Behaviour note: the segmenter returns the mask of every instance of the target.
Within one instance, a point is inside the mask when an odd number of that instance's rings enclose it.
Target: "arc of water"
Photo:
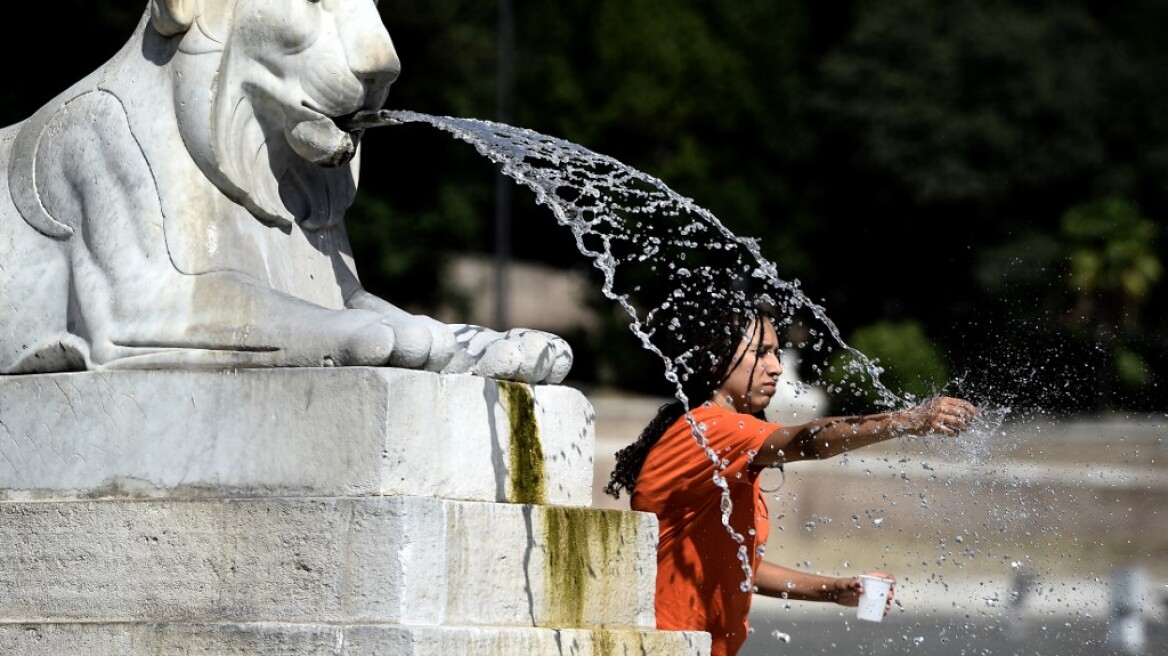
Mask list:
[[[501,167],[504,174],[535,192],[537,202],[549,208],[559,224],[571,229],[578,249],[603,275],[602,294],[622,307],[630,318],[630,328],[645,349],[660,357],[665,367],[664,378],[676,387],[676,398],[689,408],[689,401],[682,389],[682,379],[691,363],[671,359],[655,344],[645,323],[656,311],[666,309],[685,285],[729,283],[727,287],[743,284],[747,275],[766,284],[785,301],[781,304],[791,316],[801,308],[809,310],[839,346],[849,351],[865,371],[889,406],[897,398],[880,384],[878,369],[863,354],[844,343],[837,328],[823,308],[806,297],[797,283],[780,279],[776,265],[763,257],[758,240],[733,234],[712,213],[669,188],[661,180],[577,144],[523,128],[477,119],[433,116],[416,112],[383,110],[378,112],[362,112],[347,120],[347,130],[419,122],[430,124],[473,146],[481,154]],[[616,273],[621,261],[652,262],[660,256],[667,256],[670,246],[685,249],[675,254],[683,266],[671,261],[664,265],[680,286],[655,308],[642,315],[627,292],[617,290]],[[714,465],[713,482],[721,491],[722,524],[740,546],[738,554],[745,576],[741,589],[748,591],[754,578],[744,537],[729,524],[733,506],[724,472],[726,465],[708,444],[704,428],[688,411],[686,416],[696,441]],[[639,219],[647,218],[694,216],[698,219],[664,237],[633,233],[630,222],[649,231],[663,229]],[[687,254],[703,248],[736,258],[735,267],[686,267]],[[622,254],[620,249],[634,244],[642,250]],[[750,257],[745,259],[739,251],[744,249]],[[730,281],[719,281],[728,274]]]

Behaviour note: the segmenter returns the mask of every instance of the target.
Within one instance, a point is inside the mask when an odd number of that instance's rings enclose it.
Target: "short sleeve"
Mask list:
[[[698,425],[704,428],[707,443],[717,456],[724,467],[723,475],[729,477],[746,471],[762,447],[765,441],[779,426],[750,415],[726,411],[722,411],[704,418]]]

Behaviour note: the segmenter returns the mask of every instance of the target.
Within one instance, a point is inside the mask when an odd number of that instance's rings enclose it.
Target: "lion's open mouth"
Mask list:
[[[389,110],[361,110],[347,115],[335,117],[333,120],[337,127],[346,132],[353,132],[369,128],[401,124],[398,119],[393,118]]]

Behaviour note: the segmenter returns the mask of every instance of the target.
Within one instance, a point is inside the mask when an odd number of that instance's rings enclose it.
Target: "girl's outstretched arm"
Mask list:
[[[764,467],[800,460],[825,459],[850,451],[894,438],[935,433],[952,437],[967,429],[971,421],[980,414],[980,410],[966,400],[949,397],[937,397],[915,406],[895,411],[866,415],[819,418],[808,423],[781,428],[768,437],[753,462],[754,466]]]

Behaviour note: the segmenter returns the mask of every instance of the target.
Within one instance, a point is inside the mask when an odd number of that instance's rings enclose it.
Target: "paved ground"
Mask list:
[[[834,656],[857,654],[876,656],[907,654],[914,656],[1102,656],[1119,655],[1164,656],[1168,639],[1168,623],[1148,622],[1142,628],[1140,642],[1125,640],[1119,632],[1114,632],[1106,619],[1094,618],[1069,621],[1058,619],[1046,621],[1039,619],[995,622],[948,617],[909,618],[892,616],[879,624],[839,618],[792,618],[775,615],[755,614],[755,630],[738,656],[767,656],[824,654]]]
[[[791,465],[784,479],[767,472],[772,529],[767,558],[782,564],[838,576],[876,568],[897,574],[899,608],[881,624],[859,622],[837,607],[759,599],[752,614],[756,630],[741,656],[772,654],[1014,654],[1057,655],[1131,653],[1168,655],[1168,495],[1168,418],[1103,418],[1067,422],[1005,418],[955,442],[924,438],[876,446],[832,461]],[[633,440],[664,399],[598,393],[589,395],[597,414],[594,506],[627,509],[627,499],[614,500],[603,494],[616,450]],[[1122,572],[1139,572],[1142,608],[1137,620],[1146,648],[1127,652],[1118,638],[1112,599],[1126,589],[1114,584]],[[1026,588],[1021,603],[1011,606],[1015,591]]]

